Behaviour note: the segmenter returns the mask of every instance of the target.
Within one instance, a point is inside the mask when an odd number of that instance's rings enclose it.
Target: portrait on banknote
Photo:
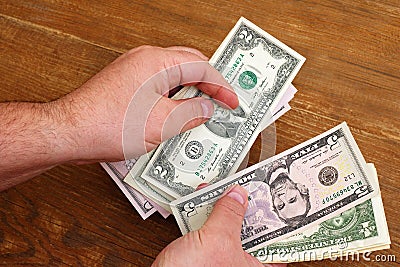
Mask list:
[[[223,108],[220,106],[216,106],[213,116],[205,123],[205,126],[213,133],[221,137],[226,138],[232,138],[236,136],[238,129],[241,125],[246,119],[246,115],[244,110],[239,106],[233,110]]]
[[[295,182],[291,179],[289,166],[285,163],[284,158],[269,165],[267,165],[255,170],[255,175],[256,177],[253,181],[254,192],[253,190],[250,197],[255,197],[260,194],[255,191],[263,190],[264,194],[269,194],[270,203],[265,203],[266,198],[262,203],[251,203],[250,205],[258,206],[262,205],[261,209],[270,208],[281,221],[290,226],[295,226],[301,223],[307,215],[311,208],[309,188],[300,182]],[[258,212],[255,208],[251,208],[255,214]],[[262,183],[267,184],[268,187],[262,185]]]

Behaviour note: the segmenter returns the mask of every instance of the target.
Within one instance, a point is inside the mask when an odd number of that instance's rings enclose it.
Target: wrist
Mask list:
[[[47,150],[46,153],[51,158],[50,162],[56,165],[74,161],[79,158],[78,149],[78,145],[76,141],[74,130],[74,123],[69,114],[60,101],[53,101],[53,102],[37,104],[36,108],[39,115],[35,124],[39,126],[41,133],[43,143]]]
[[[86,155],[85,151],[89,150],[89,144],[88,140],[90,135],[85,127],[84,118],[77,111],[79,109],[67,96],[52,102],[44,104],[47,113],[50,118],[50,120],[54,126],[53,131],[54,138],[50,138],[49,143],[53,152],[61,162],[79,163],[88,160],[88,155]]]
[[[97,96],[91,96],[86,94],[85,88],[75,90],[75,92],[51,103],[53,115],[58,126],[58,134],[61,138],[58,141],[57,145],[65,154],[67,161],[77,164],[90,163],[105,161],[121,160],[122,156],[122,141],[118,142],[122,138],[122,134],[117,134],[122,131],[117,129],[122,128],[122,122],[119,122],[117,118],[109,118],[114,112],[105,112],[110,107],[105,107],[103,102],[97,103],[95,100]],[[116,144],[121,143],[121,147],[116,147]]]

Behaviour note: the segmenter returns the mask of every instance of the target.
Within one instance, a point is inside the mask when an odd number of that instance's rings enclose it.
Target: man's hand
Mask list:
[[[183,131],[194,127],[206,121],[213,114],[213,103],[201,97],[183,100],[173,100],[168,98],[168,91],[180,85],[195,85],[207,94],[229,107],[235,109],[238,105],[238,98],[223,77],[207,63],[207,58],[195,49],[183,47],[164,48],[143,46],[134,49],[122,55],[76,90],[62,98],[49,103],[0,103],[0,120],[4,124],[0,129],[0,150],[2,154],[0,165],[0,190],[10,187],[26,180],[54,166],[67,162],[84,163],[89,162],[123,160],[124,156],[135,157],[143,154],[153,149],[161,142]]]
[[[123,160],[123,151],[127,157],[135,157],[143,154],[153,149],[163,141],[181,132],[197,126],[206,121],[213,113],[213,106],[212,102],[201,97],[183,100],[173,100],[168,97],[168,91],[180,85],[195,85],[202,91],[231,108],[237,108],[239,99],[224,78],[207,62],[207,58],[195,49],[180,47],[161,48],[157,47],[144,46],[132,50],[121,56],[87,82],[80,88],[58,101],[67,111],[67,116],[72,123],[75,148],[74,156],[76,160],[93,161],[100,161]]]
[[[163,250],[158,256],[151,267],[203,267],[207,266],[230,267],[234,266],[247,267],[261,267],[263,266],[258,260],[247,253],[242,249],[240,237],[241,228],[244,216],[248,203],[246,190],[239,186],[234,186],[226,192],[216,204],[208,220],[200,230],[191,232],[174,241]],[[265,266],[279,266],[283,267],[287,264],[271,264]]]

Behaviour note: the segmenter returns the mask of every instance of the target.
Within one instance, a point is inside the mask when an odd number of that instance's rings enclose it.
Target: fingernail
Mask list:
[[[243,195],[244,193],[239,186],[235,186],[228,192],[227,196],[233,199],[243,205],[245,204],[245,199],[248,197]]]
[[[203,116],[207,118],[209,118],[213,115],[214,111],[214,107],[213,103],[209,100],[203,99],[205,100],[201,100],[201,104],[203,112]]]

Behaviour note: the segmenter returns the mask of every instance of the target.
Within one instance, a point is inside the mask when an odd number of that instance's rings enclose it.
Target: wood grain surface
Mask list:
[[[277,154],[308,139],[346,120],[367,162],[373,162],[377,168],[392,244],[390,249],[372,254],[395,255],[400,263],[400,237],[398,193],[400,188],[399,172],[400,124],[400,0],[366,1],[291,0],[283,1],[196,0],[186,1],[164,0],[160,1],[84,0],[2,0],[0,4],[0,102],[13,101],[51,101],[74,90],[121,54],[131,48],[146,44],[165,47],[175,45],[192,46],[210,57],[240,16],[244,16],[307,58],[306,62],[293,82],[299,91],[291,103],[292,109],[276,122]],[[0,193],[0,264],[7,266],[31,266],[35,265],[54,266],[149,266],[160,251],[169,243],[181,235],[172,215],[165,221],[158,213],[143,221],[99,164],[82,166],[66,165],[57,167],[27,182]],[[356,262],[333,261],[290,264],[294,266],[396,266],[395,262],[370,262],[363,260]],[[250,164],[257,162],[260,145],[258,140],[251,151]]]

